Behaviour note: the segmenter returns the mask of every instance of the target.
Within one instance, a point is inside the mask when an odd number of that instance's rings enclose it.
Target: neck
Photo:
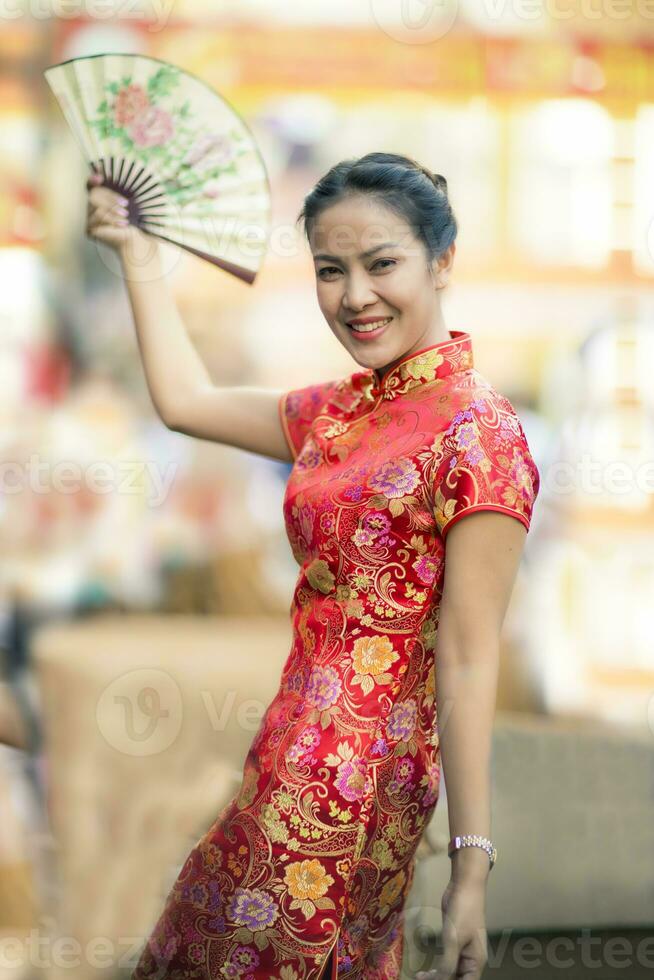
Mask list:
[[[449,331],[441,318],[437,328],[430,329],[430,331],[424,335],[399,357],[380,368],[374,370],[381,381],[385,375],[402,360],[410,356],[414,353],[439,343],[448,342],[452,339]]]

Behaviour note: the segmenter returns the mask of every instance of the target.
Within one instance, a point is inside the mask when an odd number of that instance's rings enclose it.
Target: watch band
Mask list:
[[[451,858],[455,851],[463,847],[470,846],[479,846],[487,852],[490,862],[490,870],[494,866],[497,856],[497,849],[488,838],[477,835],[462,835],[454,836],[450,841],[448,847],[448,856]]]

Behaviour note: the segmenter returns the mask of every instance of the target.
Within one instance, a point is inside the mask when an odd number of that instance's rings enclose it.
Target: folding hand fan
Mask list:
[[[271,215],[270,185],[263,160],[250,130],[229,103],[197,77],[157,58],[133,54],[108,53],[75,58],[45,69],[45,77],[93,172],[103,172],[105,186],[128,198],[130,222],[143,231],[184,248],[252,285],[267,249]]]

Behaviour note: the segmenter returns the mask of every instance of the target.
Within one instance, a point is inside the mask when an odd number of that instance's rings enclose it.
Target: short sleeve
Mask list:
[[[326,407],[332,392],[339,380],[329,381],[283,392],[278,401],[278,410],[283,431],[294,458],[298,455],[309,433],[313,421]]]
[[[496,394],[494,398],[479,398],[465,410],[458,412],[442,436],[437,457],[436,471],[432,488],[435,520],[443,539],[454,524],[469,513],[486,510],[492,510],[514,516],[529,530],[534,503],[539,492],[540,475],[532,456],[520,421],[509,400]]]

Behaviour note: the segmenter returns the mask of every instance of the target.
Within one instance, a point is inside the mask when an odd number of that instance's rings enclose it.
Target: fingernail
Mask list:
[[[127,219],[119,219],[118,222],[119,225],[124,226],[129,224],[129,220]]]
[[[124,198],[125,197],[120,197],[119,199],[120,203],[124,205],[128,205],[128,199]]]

